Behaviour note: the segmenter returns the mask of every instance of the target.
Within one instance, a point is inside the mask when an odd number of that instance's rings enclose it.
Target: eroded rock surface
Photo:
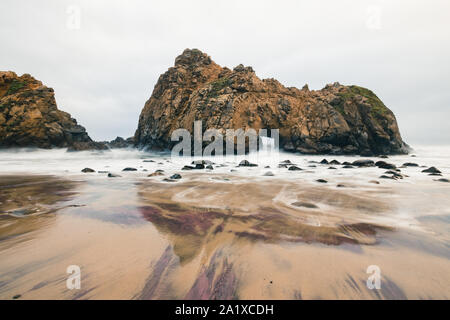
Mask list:
[[[35,79],[30,75],[26,74],[19,76],[10,71],[6,72],[0,71],[0,147],[37,147],[42,148],[67,147],[71,150],[108,149],[105,145],[94,141],[90,138],[84,127],[78,124],[76,120],[68,113],[57,109],[57,107],[53,89],[45,86],[42,82]]]
[[[160,76],[151,96],[142,110],[135,136],[135,144],[141,148],[162,149],[170,149],[176,142],[171,142],[171,134],[175,129],[184,128],[192,132],[194,121],[202,120],[204,130],[211,128],[220,129],[225,135],[225,129],[280,129],[280,146],[283,150],[311,154],[363,154],[361,155],[407,153],[408,147],[402,140],[395,116],[372,91],[358,86],[346,86],[336,83],[327,86],[321,90],[313,91],[304,86],[301,90],[293,87],[285,87],[275,79],[259,79],[252,68],[239,65],[232,70],[218,65],[206,54],[196,49],[186,49],[175,61],[175,66]]]

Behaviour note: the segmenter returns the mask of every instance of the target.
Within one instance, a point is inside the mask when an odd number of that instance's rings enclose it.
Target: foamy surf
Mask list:
[[[415,149],[415,156],[392,156],[385,160],[399,167],[406,162],[415,162],[420,166],[401,168],[403,180],[379,179],[386,170],[375,167],[346,169],[341,165],[321,164],[322,159],[352,162],[362,158],[347,156],[315,156],[286,153],[273,154],[263,151],[245,156],[215,157],[204,159],[214,162],[213,169],[181,170],[197,158],[171,157],[169,153],[157,153],[126,149],[103,152],[67,152],[63,149],[0,151],[0,278],[9,279],[0,289],[0,297],[6,298],[19,292],[25,298],[143,298],[160,299],[205,298],[205,292],[218,292],[225,298],[296,299],[301,292],[301,298],[420,298],[423,294],[436,298],[448,298],[450,279],[445,271],[449,268],[450,214],[449,183],[437,182],[437,178],[421,171],[433,165],[442,171],[443,179],[449,175],[450,148],[442,147]],[[90,281],[79,295],[60,290],[54,270],[62,270],[74,263],[82,265]],[[365,283],[367,265],[377,264],[396,291],[386,289],[378,296],[361,286],[348,286],[348,276],[358,283]],[[204,282],[205,272],[228,282],[228,289],[215,282]],[[301,169],[296,171],[278,167],[287,159]],[[255,163],[257,167],[238,166],[242,159]],[[325,277],[329,264],[333,263],[333,278]],[[22,281],[17,275],[19,268],[31,282]],[[82,173],[83,168],[92,168],[96,172]],[[180,174],[182,179],[169,179],[173,174]],[[147,176],[159,169],[162,175]],[[43,267],[36,270],[30,267],[40,263]],[[434,274],[440,274],[439,282],[434,281]],[[109,179],[108,172],[118,176]],[[209,289],[200,288],[199,284],[207,285]],[[137,171],[122,171],[132,167]]]

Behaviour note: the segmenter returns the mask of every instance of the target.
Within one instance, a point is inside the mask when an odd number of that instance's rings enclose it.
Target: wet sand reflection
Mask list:
[[[242,282],[238,275],[240,267],[249,263],[241,255],[241,251],[254,250],[258,247],[258,243],[277,245],[281,243],[294,243],[319,244],[335,246],[349,244],[352,252],[360,252],[359,245],[376,245],[378,231],[393,232],[394,228],[390,226],[358,221],[363,221],[362,216],[369,213],[381,214],[390,207],[383,203],[366,196],[362,204],[356,196],[351,196],[339,190],[333,191],[323,188],[311,188],[306,190],[301,186],[280,181],[262,186],[257,183],[220,183],[204,181],[198,181],[194,179],[174,184],[161,183],[156,181],[148,181],[139,185],[139,196],[142,202],[148,204],[139,207],[142,216],[156,227],[158,231],[165,235],[171,244],[158,261],[144,289],[138,297],[144,299],[167,298],[208,299],[239,299]],[[163,283],[173,281],[177,263],[182,270],[185,265],[197,264],[196,272],[185,276],[192,279],[190,287],[184,289],[184,296],[173,292]],[[320,205],[334,206],[330,212],[299,208],[282,201],[286,195],[295,196],[298,200],[314,202]],[[300,294],[293,290],[288,298],[294,298]],[[354,291],[361,290],[355,286]]]
[[[76,195],[75,189],[79,184],[79,182],[64,179],[52,176],[32,175],[23,176],[19,175],[8,175],[4,176],[0,176],[0,240],[30,232],[43,229],[45,225],[52,223],[54,216],[50,214],[72,205],[64,204]]]
[[[242,185],[228,184],[220,184],[202,181],[189,181],[175,185],[149,182],[140,186],[139,195],[142,201],[150,204],[138,207],[143,217],[154,224],[160,231],[168,236],[173,244],[175,254],[179,256],[181,263],[189,261],[204,249],[211,253],[215,251],[217,246],[238,241],[241,239],[255,242],[260,241],[271,243],[282,241],[314,243],[321,243],[329,245],[339,245],[344,243],[359,244],[375,244],[378,230],[393,231],[393,227],[365,222],[361,222],[361,212],[370,210],[374,214],[381,212],[387,206],[367,197],[362,204],[356,199],[339,191],[318,188],[305,192],[304,187],[292,185],[288,191],[285,182],[273,182],[263,188],[258,184],[247,183]],[[297,193],[304,200],[312,201],[323,200],[334,205],[332,214],[326,214],[322,211],[294,207],[286,203],[274,201],[281,191],[285,193]]]
[[[397,214],[402,199],[411,200],[398,190],[383,186],[374,186],[343,188],[276,179],[265,181],[222,174],[206,175],[185,172],[180,182],[163,182],[162,178],[126,177],[111,180],[102,175],[80,176],[80,182],[47,176],[11,177],[1,181],[0,228],[0,299],[10,299],[18,293],[25,299],[328,299],[444,299],[450,297],[450,252],[448,244],[448,215],[419,217],[420,228],[405,228]],[[78,264],[82,271],[82,290],[69,291],[65,285],[67,265]],[[369,290],[366,285],[368,265],[379,265],[382,272],[382,290]]]

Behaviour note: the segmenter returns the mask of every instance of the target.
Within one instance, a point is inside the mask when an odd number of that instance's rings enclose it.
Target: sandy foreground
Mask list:
[[[349,180],[339,187],[335,185],[272,178],[267,180],[223,174],[205,174],[187,171],[177,183],[164,182],[159,178],[126,177],[115,179],[91,178],[85,175],[69,178],[46,175],[0,175],[0,299],[41,299],[448,299],[450,295],[450,219],[448,213],[416,215],[412,219],[403,215],[404,210],[426,210],[427,206],[447,206],[444,187],[417,190],[413,184],[394,185],[388,184],[357,186]],[[81,289],[69,290],[66,285],[70,264],[81,267]],[[370,290],[366,284],[368,278],[367,267],[377,265],[381,271],[381,289]]]

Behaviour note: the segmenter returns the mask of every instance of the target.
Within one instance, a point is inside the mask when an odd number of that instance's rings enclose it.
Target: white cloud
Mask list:
[[[71,113],[88,131],[93,138],[98,140],[111,139],[118,135],[127,137],[134,134],[141,109],[151,93],[158,77],[172,65],[175,58],[185,48],[198,48],[207,53],[219,64],[232,67],[240,63],[252,66],[260,77],[275,77],[286,85],[300,87],[307,83],[314,89],[319,89],[327,83],[337,81],[346,84],[358,84],[372,89],[397,116],[402,134],[407,142],[433,142],[444,143],[450,141],[450,127],[444,121],[449,118],[450,50],[450,28],[447,16],[450,6],[449,1],[335,1],[331,0],[311,1],[286,0],[282,1],[209,1],[205,0],[179,1],[46,1],[2,0],[0,4],[0,70],[12,70],[20,74],[29,73],[55,89],[57,101],[60,108]],[[80,8],[79,28],[67,28],[72,10],[66,11],[71,5]]]

